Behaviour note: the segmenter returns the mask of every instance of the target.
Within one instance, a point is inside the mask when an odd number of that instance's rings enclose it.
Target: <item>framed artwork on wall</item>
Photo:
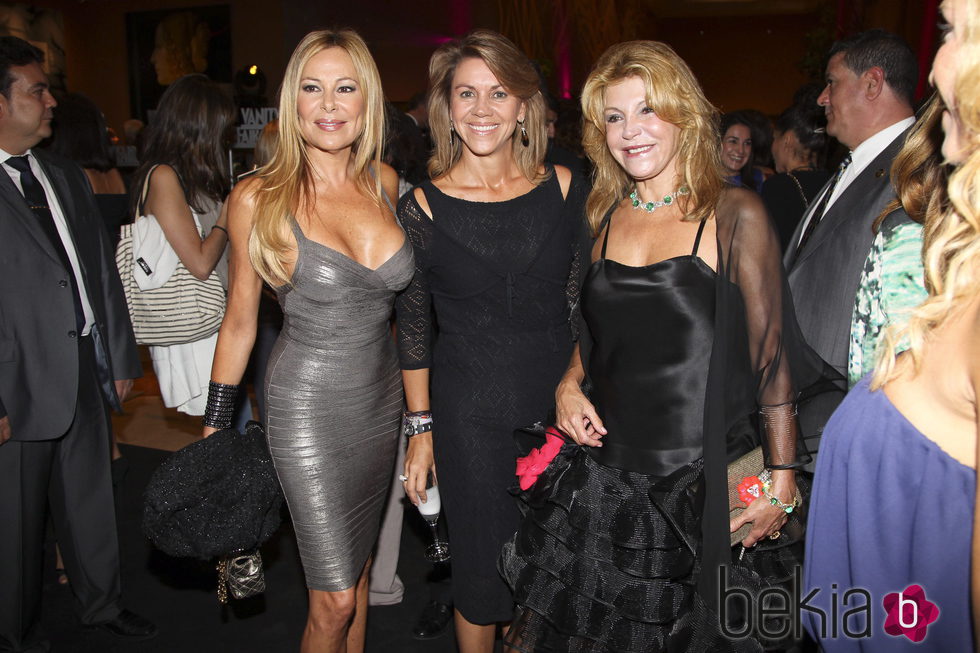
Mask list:
[[[44,9],[17,3],[0,3],[0,35],[17,37],[27,41],[42,50],[45,58],[43,67],[52,89],[59,91],[66,91],[65,68],[65,44],[63,18],[60,11],[52,9]]]
[[[150,111],[154,109],[167,86],[186,74],[203,72],[216,82],[230,83],[232,79],[230,9],[228,4],[180,9],[133,12],[126,14],[126,24],[131,116],[147,122]]]

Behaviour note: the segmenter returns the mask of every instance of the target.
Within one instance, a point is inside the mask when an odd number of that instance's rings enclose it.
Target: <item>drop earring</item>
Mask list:
[[[521,142],[524,147],[527,147],[529,144],[529,138],[523,121],[517,121],[520,127],[521,135]]]
[[[456,135],[454,127],[454,123],[450,122],[450,146],[451,148],[455,146],[455,139]]]

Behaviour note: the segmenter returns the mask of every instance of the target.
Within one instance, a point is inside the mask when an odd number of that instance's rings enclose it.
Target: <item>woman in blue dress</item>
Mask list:
[[[980,2],[976,0],[944,0],[941,10],[948,24],[931,76],[948,110],[943,117],[943,158],[957,166],[948,183],[951,207],[926,228],[925,276],[930,295],[913,313],[906,328],[888,332],[876,371],[853,388],[825,428],[815,475],[807,544],[804,593],[817,592],[809,604],[826,612],[827,619],[808,611],[807,626],[824,651],[973,651],[976,645],[970,619],[971,528],[976,507],[977,399],[980,394],[980,185],[980,95],[975,80],[980,71]],[[851,594],[850,607],[868,606],[843,622],[838,608],[835,627],[832,600],[857,587],[868,594]],[[907,336],[910,348],[895,358],[893,344]]]

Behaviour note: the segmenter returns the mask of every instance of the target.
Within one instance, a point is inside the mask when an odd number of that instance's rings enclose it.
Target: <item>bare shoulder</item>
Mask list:
[[[972,314],[970,317],[967,331],[964,335],[964,348],[969,354],[968,363],[970,376],[973,382],[974,387],[980,392],[980,301],[975,300],[970,308]],[[980,399],[979,394],[976,399]]]
[[[257,202],[257,197],[262,185],[262,178],[255,176],[251,176],[236,184],[231,193],[228,200],[230,204],[245,207],[253,207]]]
[[[190,209],[179,176],[171,166],[165,164],[161,164],[149,170],[145,179],[140,181],[142,185],[140,192],[140,206],[141,212],[151,213],[155,215],[158,221],[170,222],[172,218],[181,222],[190,216]],[[145,192],[145,202],[143,198],[142,192]]]
[[[398,199],[399,179],[397,172],[389,164],[382,163],[380,167],[380,176],[382,188],[387,195],[389,200],[393,206],[397,204]]]
[[[245,222],[251,224],[254,220],[253,215],[257,205],[257,197],[262,185],[262,178],[255,176],[251,176],[237,183],[228,198],[227,203],[229,214],[229,221],[235,223]]]
[[[563,197],[567,198],[572,179],[572,173],[567,167],[555,164],[554,167],[554,171],[559,183]]]
[[[414,198],[419,207],[426,216],[431,220],[432,218],[432,212],[424,192],[421,186],[417,186],[412,192]]]
[[[147,172],[151,193],[155,188],[158,189],[168,190],[174,188],[178,188],[182,190],[181,182],[177,173],[170,165],[164,164],[159,164]]]

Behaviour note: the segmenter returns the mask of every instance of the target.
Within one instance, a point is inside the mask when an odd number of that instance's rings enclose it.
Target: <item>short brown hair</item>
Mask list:
[[[541,92],[540,78],[528,58],[506,37],[491,30],[477,29],[458,40],[444,44],[431,56],[429,68],[430,91],[428,104],[429,124],[434,150],[428,166],[430,177],[437,178],[447,173],[460,158],[463,146],[458,139],[451,139],[450,101],[452,80],[456,69],[462,60],[469,58],[481,59],[507,91],[521,99],[525,106],[524,126],[528,134],[529,143],[526,147],[515,137],[512,144],[514,157],[523,174],[532,182],[540,182],[544,177],[540,171],[547,147],[547,134],[545,126],[545,102]]]

